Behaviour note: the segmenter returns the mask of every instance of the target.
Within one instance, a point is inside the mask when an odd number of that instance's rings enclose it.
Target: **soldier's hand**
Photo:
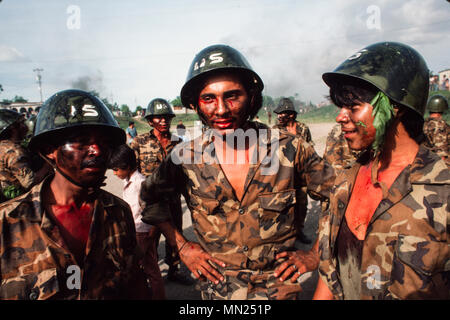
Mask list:
[[[290,277],[291,282],[293,283],[304,273],[315,270],[317,269],[319,262],[319,257],[317,252],[313,250],[308,251],[298,250],[296,251],[288,251],[282,252],[276,255],[276,260],[281,259],[285,260],[281,265],[276,268],[274,273],[275,277],[279,277],[280,281],[284,281]]]
[[[220,273],[213,265],[214,263],[220,266],[225,267],[225,263],[213,257],[205,251],[202,248],[198,243],[187,241],[189,242],[185,243],[179,252],[180,257],[197,279],[204,277],[216,284],[225,279]]]

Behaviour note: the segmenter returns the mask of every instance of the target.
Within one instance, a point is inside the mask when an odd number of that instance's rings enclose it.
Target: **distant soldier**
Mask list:
[[[332,129],[327,137],[325,150],[322,158],[334,167],[337,176],[343,169],[351,167],[349,166],[356,161],[359,153],[358,151],[352,150],[348,147],[348,144],[344,137],[344,133],[342,132],[340,124],[336,124]]]
[[[161,163],[170,153],[175,146],[182,141],[178,136],[172,136],[170,131],[171,121],[175,116],[169,104],[166,100],[159,98],[151,100],[147,108],[145,117],[149,125],[154,128],[146,133],[138,135],[129,146],[135,151],[139,170],[144,176],[148,176],[152,174]],[[166,262],[169,266],[168,275],[169,280],[187,284],[191,283],[185,275],[179,272],[180,259],[177,251],[172,249],[166,241]],[[175,225],[181,232],[182,229],[182,213],[180,197],[176,197],[169,203],[172,218]],[[157,260],[157,252],[156,252],[161,232],[156,228],[152,228],[149,234],[150,240],[155,242],[155,250],[153,253]],[[154,286],[160,287],[164,285],[162,278],[154,274],[152,278]]]
[[[307,125],[296,120],[297,114],[292,101],[288,98],[282,98],[279,103],[277,108],[274,111],[278,116],[279,123],[273,126],[273,128],[285,131],[302,138],[313,146],[315,145],[312,140],[310,131]],[[303,232],[304,222],[306,218],[308,201],[306,189],[305,185],[297,192],[296,215],[295,213],[296,221],[296,226],[299,240],[305,243],[311,243],[311,239],[310,241]]]
[[[430,98],[427,106],[430,112],[430,117],[424,122],[424,133],[428,140],[426,144],[431,150],[437,154],[446,162],[447,166],[450,166],[449,150],[450,136],[450,127],[442,117],[443,113],[445,113],[448,108],[448,103],[445,97],[439,95],[435,95]]]
[[[2,202],[16,197],[28,190],[32,185],[35,179],[35,174],[32,169],[30,157],[26,149],[21,144],[25,137],[28,131],[28,127],[25,123],[25,118],[17,112],[11,110],[3,109],[0,112],[0,181],[1,193],[0,197]]]

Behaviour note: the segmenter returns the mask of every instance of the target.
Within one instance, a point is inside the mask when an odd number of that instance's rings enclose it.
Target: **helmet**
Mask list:
[[[427,107],[428,108],[430,112],[434,112],[441,113],[445,112],[448,108],[448,104],[447,100],[444,96],[440,95],[434,95],[429,99]]]
[[[250,65],[242,54],[235,49],[229,46],[219,44],[210,46],[199,52],[195,57],[189,69],[186,81],[182,88],[180,96],[183,105],[188,108],[192,108],[190,104],[196,104],[198,97],[195,96],[195,88],[197,84],[207,76],[214,74],[216,72],[224,70],[234,70],[238,71],[248,79],[250,87],[256,89],[256,92],[260,94],[264,87],[262,80],[252,69]],[[256,107],[259,109],[260,105]]]
[[[279,102],[278,106],[274,111],[274,113],[281,114],[279,113],[288,112],[292,112],[297,113],[297,111],[296,111],[292,101],[288,98],[282,98]]]
[[[22,114],[19,113],[15,111],[7,109],[1,109],[0,112],[0,135],[8,128],[19,120],[24,119]]]
[[[175,115],[171,108],[169,103],[165,100],[161,98],[156,98],[152,100],[151,100],[147,107],[146,112],[145,119],[146,117],[147,121],[150,116],[161,115],[175,117]]]
[[[63,136],[70,130],[82,127],[95,127],[104,129],[107,134],[113,137],[117,144],[122,144],[126,142],[125,133],[120,127],[110,111],[98,98],[87,92],[80,90],[71,89],[59,92],[50,97],[43,105],[37,116],[34,132],[29,145],[30,150],[37,152],[42,142],[51,137],[56,135]]]
[[[425,61],[421,55],[414,49],[404,44],[393,42],[383,42],[370,45],[351,56],[340,65],[332,72],[323,73],[322,78],[329,87],[333,82],[338,82],[350,77],[360,79],[373,85],[395,102],[405,106],[415,111],[423,117],[428,97],[429,83],[429,71]]]

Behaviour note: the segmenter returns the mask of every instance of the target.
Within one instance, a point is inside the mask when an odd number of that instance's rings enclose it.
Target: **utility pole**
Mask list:
[[[42,83],[41,78],[42,80],[41,72],[44,71],[42,68],[36,68],[32,70],[37,73],[37,75],[36,77],[39,87],[38,86],[40,93],[40,99],[41,103],[43,102],[42,91]]]

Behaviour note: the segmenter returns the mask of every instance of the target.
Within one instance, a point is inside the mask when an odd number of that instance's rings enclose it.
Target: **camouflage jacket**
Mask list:
[[[34,173],[31,168],[31,164],[29,156],[26,150],[21,145],[8,140],[0,140],[0,186],[2,190],[9,186],[14,186],[25,189],[29,189],[33,183],[34,177]]]
[[[370,221],[363,244],[361,262],[361,299],[425,299],[430,298],[450,299],[450,270],[449,229],[450,171],[437,156],[424,147],[420,148],[413,163],[402,171],[390,188],[388,197],[382,200]],[[355,180],[361,165],[357,164],[338,176],[330,196],[330,208],[322,216],[319,222],[319,244],[320,258],[319,271],[322,281],[327,284],[336,299],[345,299],[337,265],[336,248],[336,241]]]
[[[135,152],[138,163],[138,168],[141,173],[145,176],[150,175],[160,164],[166,156],[166,153],[157,138],[153,133],[154,128],[150,132],[138,135],[134,139],[130,146]],[[169,154],[173,147],[182,141],[180,138],[174,135],[171,135],[171,140],[170,144],[166,148],[167,154]]]
[[[336,124],[332,129],[327,138],[325,150],[322,158],[332,165],[336,172],[336,174],[340,173],[343,170],[350,167],[356,160],[360,152],[351,150],[348,145],[341,130],[341,124]]]
[[[424,133],[428,139],[426,146],[430,148],[434,152],[444,159],[447,165],[450,166],[449,150],[450,138],[450,126],[442,119],[438,119],[428,118],[424,124]]]
[[[296,125],[296,135],[302,137],[302,138],[313,146],[315,146],[314,145],[310,131],[307,125],[301,122],[297,121],[295,121]],[[281,124],[277,124],[272,127],[275,129],[283,130],[287,131],[286,127],[279,125]]]
[[[48,183],[49,178],[34,187],[27,193],[0,206],[0,299],[19,299],[24,300],[47,299],[113,299],[146,298],[145,289],[146,283],[137,263],[135,229],[130,207],[122,200],[105,191],[100,190],[95,205],[94,213],[83,267],[78,267],[74,257],[67,248],[54,221],[42,208],[40,195],[44,183]]]
[[[274,266],[275,256],[278,252],[293,248],[296,231],[294,227],[294,206],[296,202],[296,188],[306,185],[310,195],[317,199],[322,198],[326,200],[335,177],[332,168],[317,155],[311,145],[300,138],[276,129],[269,129],[265,125],[252,122],[252,129],[259,132],[258,160],[251,164],[245,180],[243,199],[238,200],[215,155],[212,130],[208,131],[194,140],[182,143],[173,149],[171,156],[166,158],[159,168],[142,184],[141,201],[146,203],[143,213],[143,221],[152,224],[168,220],[166,201],[178,193],[183,194],[191,213],[194,230],[202,247],[213,256],[224,261],[230,269],[270,270]],[[183,159],[177,159],[176,154],[181,154]]]

